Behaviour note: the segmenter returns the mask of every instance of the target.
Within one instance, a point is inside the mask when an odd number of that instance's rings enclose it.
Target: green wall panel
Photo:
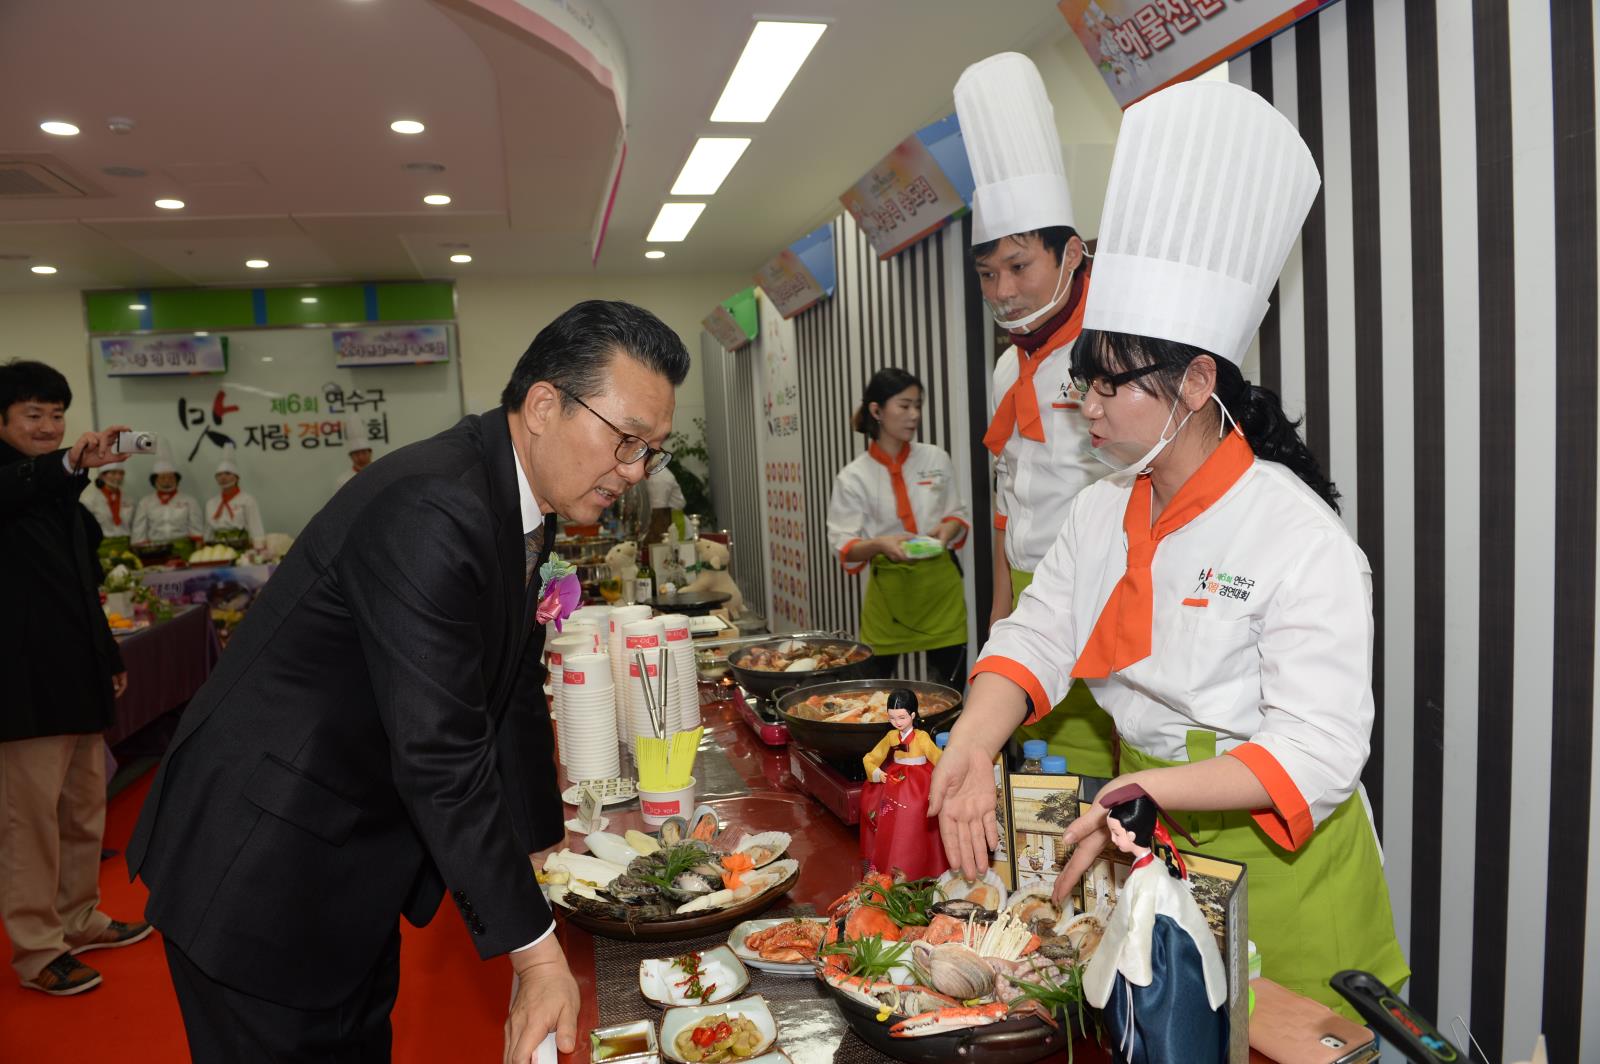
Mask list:
[[[128,333],[150,328],[157,331],[216,330],[245,327],[413,321],[454,321],[453,285],[447,282],[420,282],[235,289],[159,289],[144,296],[137,290],[84,293],[86,318],[91,334]],[[135,303],[147,304],[147,312],[129,309]],[[376,313],[369,316],[369,288]],[[316,297],[317,303],[303,303],[305,297]]]
[[[381,284],[377,286],[378,321],[409,321],[454,320],[453,286],[448,283],[426,283],[422,284]]]
[[[312,288],[291,288],[269,289],[265,292],[268,325],[282,325],[332,323],[353,323],[366,321],[362,286],[343,285]],[[314,298],[318,301],[312,305],[302,302],[306,298]]]

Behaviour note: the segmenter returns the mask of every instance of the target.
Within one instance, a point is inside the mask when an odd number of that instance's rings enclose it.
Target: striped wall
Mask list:
[[[738,353],[727,352],[705,332],[701,332],[701,360],[706,407],[713,415],[706,418],[712,500],[720,529],[734,530],[731,564],[732,574],[749,610],[760,613],[766,598],[766,568],[760,531],[763,525],[761,469],[758,458],[759,405],[756,380],[757,370],[748,348]]]
[[[1259,342],[1261,381],[1279,390],[1344,495],[1344,516],[1374,565],[1378,635],[1373,674],[1380,716],[1365,780],[1382,836],[1399,930],[1416,973],[1405,995],[1465,1047],[1469,1027],[1484,1060],[1525,1060],[1540,1030],[1548,1035],[1551,1061],[1600,1060],[1600,781],[1595,778],[1596,420],[1596,24],[1593,0],[1345,0],[1231,63],[1231,79],[1256,89],[1297,124],[1323,171],[1324,188],[1280,285]]]
[[[850,216],[844,213],[833,222],[837,276],[836,293],[795,318],[800,374],[806,499],[807,542],[826,544],[826,507],[835,474],[865,449],[864,439],[849,427],[870,375],[884,367],[899,367],[916,375],[926,385],[921,440],[947,449],[954,457],[962,493],[971,503],[973,490],[968,407],[974,401],[984,408],[984,396],[969,397],[965,296],[966,277],[964,225],[952,225],[882,263]],[[846,574],[834,555],[822,548],[809,551],[811,615],[816,627],[856,633],[865,577]],[[974,636],[973,579],[974,544],[970,542],[961,553],[968,593],[969,643]],[[925,665],[920,656],[902,666],[902,674],[922,678]],[[980,483],[988,474],[986,464],[977,467]],[[976,512],[987,513],[986,501]]]

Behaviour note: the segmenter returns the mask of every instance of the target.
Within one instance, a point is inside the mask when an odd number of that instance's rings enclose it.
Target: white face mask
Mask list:
[[[1111,468],[1115,473],[1141,475],[1149,472],[1156,458],[1175,440],[1195,411],[1188,411],[1169,436],[1166,429],[1171,426],[1182,398],[1174,401],[1157,441],[1139,458],[1129,461],[1126,456],[1136,444],[1124,444],[1110,443],[1098,448],[1088,447],[1088,453],[1097,460]],[[1214,392],[1208,397],[1216,402],[1221,412],[1221,423],[1223,433],[1231,422],[1237,431],[1237,424]],[[1178,388],[1180,396],[1187,377],[1187,368]]]
[[[1077,267],[1070,272],[1065,269],[1066,252],[1063,248],[1062,260],[1058,269],[1058,282],[1054,293],[1048,301],[1036,311],[1016,319],[1002,319],[992,303],[986,303],[997,325],[1009,332],[1027,332],[1029,327],[1054,310],[1057,303],[1069,289]]]

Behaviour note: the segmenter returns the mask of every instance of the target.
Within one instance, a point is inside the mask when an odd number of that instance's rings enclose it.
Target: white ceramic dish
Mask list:
[[[777,1033],[776,1022],[762,996],[754,995],[741,999],[714,1005],[668,1008],[662,1017],[659,1043],[663,1058],[682,1064],[689,1064],[677,1051],[675,1044],[677,1035],[713,1016],[722,1015],[743,1017],[753,1023],[762,1036],[762,1042],[750,1057],[758,1057],[768,1052],[776,1041]]]
[[[737,998],[749,985],[750,973],[728,946],[720,946],[701,953],[702,985],[715,988],[704,1004],[717,1004]],[[702,1004],[700,1000],[688,998],[678,984],[686,979],[686,973],[676,962],[676,956],[641,960],[639,972],[639,984],[642,995],[657,1007],[673,1007]]]
[[[812,977],[816,971],[810,962],[788,963],[769,961],[762,958],[759,953],[746,947],[745,940],[749,935],[789,921],[794,918],[771,918],[746,921],[733,929],[729,938],[729,947],[738,959],[748,967],[772,974]],[[825,926],[828,920],[820,918],[801,918]]]

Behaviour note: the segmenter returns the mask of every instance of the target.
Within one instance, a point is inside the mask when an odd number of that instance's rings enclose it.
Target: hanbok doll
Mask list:
[[[929,780],[942,753],[931,736],[916,726],[921,722],[916,694],[908,689],[895,689],[888,698],[888,715],[892,730],[862,759],[868,780],[861,797],[861,854],[871,870],[892,874],[899,873],[910,879],[941,875],[949,868],[936,821],[927,816]]]

